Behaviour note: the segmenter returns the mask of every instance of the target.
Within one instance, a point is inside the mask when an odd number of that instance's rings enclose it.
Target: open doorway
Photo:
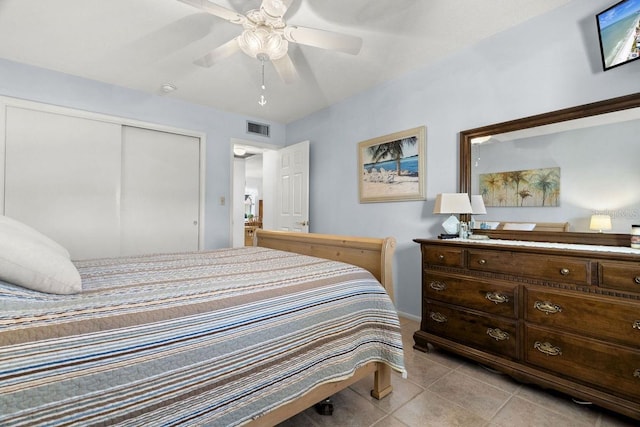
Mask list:
[[[233,247],[241,247],[251,240],[253,230],[257,227],[268,229],[273,229],[274,220],[272,212],[275,195],[275,177],[274,173],[277,151],[281,147],[244,140],[232,138],[231,142],[232,148],[231,217],[231,239]]]

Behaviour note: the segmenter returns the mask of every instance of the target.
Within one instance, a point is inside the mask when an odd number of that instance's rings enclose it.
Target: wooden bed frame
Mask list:
[[[390,237],[380,239],[309,233],[295,233],[257,229],[254,238],[254,245],[335,260],[359,266],[371,272],[385,288],[393,301],[392,261],[396,243],[394,238]],[[380,400],[392,392],[391,379],[391,368],[382,362],[372,362],[358,369],[353,376],[342,381],[327,383],[313,389],[294,401],[279,407],[252,421],[247,425],[254,426],[273,426],[297,414],[368,376],[374,373],[374,385],[370,395]]]

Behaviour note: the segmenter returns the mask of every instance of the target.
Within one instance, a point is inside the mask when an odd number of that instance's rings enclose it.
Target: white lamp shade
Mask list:
[[[481,214],[485,214],[487,213],[486,208],[483,201],[483,197],[480,195],[471,195],[471,200],[472,214],[478,215]]]
[[[611,230],[612,226],[611,221],[611,217],[608,215],[592,215],[590,220],[590,224],[589,228],[592,230],[596,230],[600,231],[607,230]]]
[[[433,213],[440,214],[469,213],[473,213],[469,197],[467,193],[442,193],[437,195],[434,208]]]

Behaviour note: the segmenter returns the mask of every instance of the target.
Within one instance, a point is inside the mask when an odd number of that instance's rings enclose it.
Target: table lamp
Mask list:
[[[438,214],[450,214],[452,215],[441,224],[445,230],[446,234],[441,234],[439,238],[452,238],[456,237],[467,238],[468,226],[465,221],[462,224],[454,214],[469,214],[473,212],[468,194],[466,193],[442,193],[437,195],[434,208],[433,213]]]
[[[600,234],[605,230],[612,230],[611,217],[608,215],[592,215],[590,221],[590,227],[589,225],[590,230],[597,230]]]

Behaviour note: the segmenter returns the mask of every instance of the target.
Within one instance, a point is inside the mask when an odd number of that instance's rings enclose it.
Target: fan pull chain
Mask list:
[[[259,99],[258,103],[260,106],[264,106],[267,102],[266,97],[265,99],[264,91],[266,90],[265,81],[265,73],[264,75],[265,67],[265,62],[264,58],[261,58],[261,68],[262,66],[261,72],[262,82],[261,86],[262,92]]]

